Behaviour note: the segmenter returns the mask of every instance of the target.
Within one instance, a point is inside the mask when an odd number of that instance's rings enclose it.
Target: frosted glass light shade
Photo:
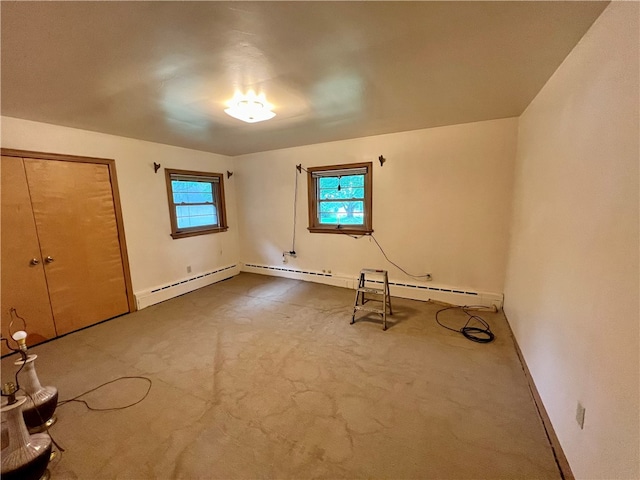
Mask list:
[[[267,103],[263,95],[256,95],[251,91],[246,95],[237,93],[229,103],[229,108],[223,110],[229,115],[247,123],[255,123],[271,119],[277,115],[271,109],[271,105]]]

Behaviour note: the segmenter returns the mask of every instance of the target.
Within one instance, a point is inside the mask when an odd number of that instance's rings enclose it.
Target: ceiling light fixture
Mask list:
[[[271,119],[277,115],[271,110],[272,106],[265,99],[264,94],[256,95],[253,91],[249,91],[245,96],[237,91],[232,100],[228,102],[229,108],[224,110],[227,114],[235,118],[248,123],[255,123]]]

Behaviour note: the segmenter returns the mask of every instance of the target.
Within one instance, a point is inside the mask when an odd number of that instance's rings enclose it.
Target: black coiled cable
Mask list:
[[[437,323],[444,328],[456,332],[460,333],[468,339],[478,343],[490,343],[495,339],[495,335],[491,331],[488,323],[478,315],[474,315],[468,312],[469,306],[450,306],[442,309],[436,312],[435,318]],[[454,309],[460,309],[469,317],[465,325],[459,329],[455,329],[443,324],[439,318],[439,313]],[[473,321],[478,322],[482,327],[472,326],[468,325]]]

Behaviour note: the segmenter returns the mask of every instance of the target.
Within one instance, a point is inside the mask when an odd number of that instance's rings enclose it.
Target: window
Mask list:
[[[372,162],[355,164],[316,167],[308,168],[309,230],[313,233],[338,233],[359,234],[372,233]]]
[[[165,169],[166,180],[169,202],[172,232],[171,236],[175,239],[189,236],[200,235],[224,231],[228,229],[226,219],[223,178],[222,174]]]

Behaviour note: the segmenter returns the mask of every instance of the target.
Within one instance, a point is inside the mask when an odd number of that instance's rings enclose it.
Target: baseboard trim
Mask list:
[[[508,327],[518,356],[527,380],[535,404],[553,452],[560,474],[563,480],[575,480],[568,461],[565,455],[559,440],[556,434],[543,402],[516,338],[509,322],[506,312],[504,312]]]
[[[235,264],[219,268],[192,276],[175,282],[158,286],[153,288],[139,292],[135,292],[135,296],[138,310],[142,309],[214,283],[233,277],[240,273],[240,266]]]
[[[502,308],[502,294],[478,291],[451,287],[434,284],[432,282],[424,283],[400,281],[389,279],[390,291],[392,296],[423,301],[433,300],[454,305],[473,305]],[[358,275],[351,276],[346,274],[335,274],[310,270],[304,270],[283,266],[273,266],[249,263],[243,263],[240,271],[251,273],[289,278],[352,289],[356,288],[358,280]]]

